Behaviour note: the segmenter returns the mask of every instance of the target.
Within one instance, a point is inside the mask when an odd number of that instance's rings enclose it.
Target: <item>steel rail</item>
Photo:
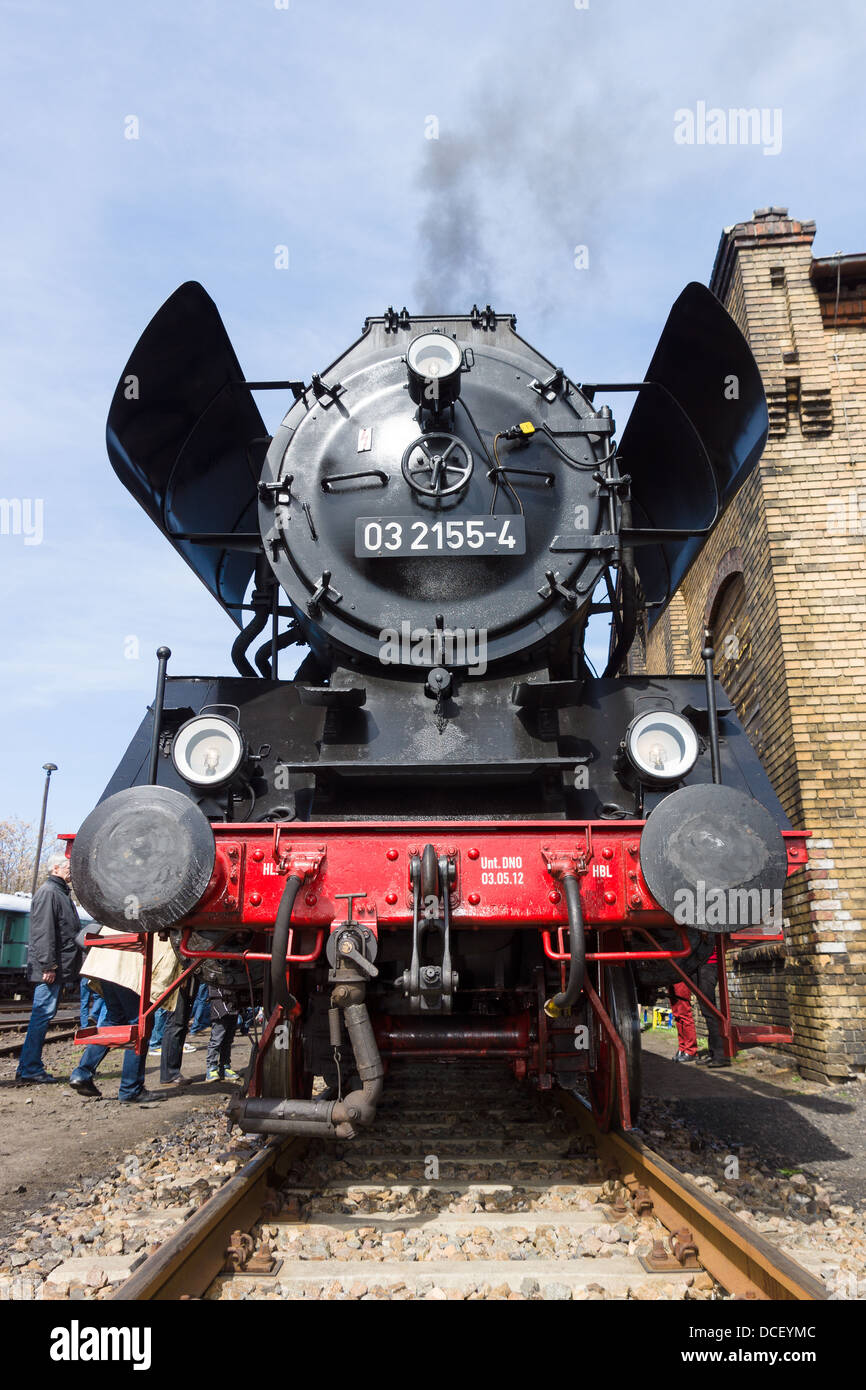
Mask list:
[[[723,1207],[686,1176],[634,1136],[620,1131],[600,1132],[587,1102],[570,1092],[557,1088],[557,1101],[595,1145],[601,1161],[633,1195],[639,1186],[648,1190],[653,1213],[672,1234],[686,1227],[692,1234],[701,1267],[731,1295],[741,1298],[781,1301],[825,1301],[829,1295],[821,1281]],[[270,1186],[277,1187],[290,1160],[300,1155],[306,1144],[305,1139],[273,1140],[217,1191],[140,1265],[111,1296],[111,1301],[162,1301],[201,1297],[225,1267],[226,1251],[233,1231],[248,1230],[260,1219]]]
[[[29,1000],[14,1004],[0,1004],[0,1028],[7,1030],[22,1025],[26,1028],[32,1012],[32,1005]],[[58,1025],[65,1023],[79,1023],[79,1008],[63,1007],[57,1011],[50,1023]]]
[[[672,1233],[686,1226],[694,1237],[700,1264],[728,1293],[740,1298],[781,1301],[823,1301],[829,1296],[821,1281],[712,1198],[693,1181],[633,1135],[613,1130],[605,1134],[599,1131],[587,1102],[568,1091],[557,1091],[564,1108],[597,1146],[599,1157],[617,1172],[626,1188],[633,1193],[638,1186],[647,1188],[652,1202],[652,1212]]]
[[[217,1191],[147,1258],[111,1296],[111,1301],[161,1301],[200,1297],[224,1268],[227,1246],[234,1230],[247,1230],[260,1217],[271,1178],[281,1176],[279,1170],[305,1146],[302,1139],[272,1140]]]
[[[16,1041],[0,1041],[0,1058],[17,1056],[23,1048],[23,1037]],[[48,1032],[45,1039],[45,1044],[55,1044],[72,1040],[75,1036],[76,1029],[58,1033]],[[22,1034],[26,1033],[26,1025],[22,1025],[20,1030]]]

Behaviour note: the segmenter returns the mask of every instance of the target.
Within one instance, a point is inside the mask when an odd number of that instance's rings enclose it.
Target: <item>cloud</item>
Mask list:
[[[14,538],[0,537],[5,678],[0,685],[0,717],[10,745],[0,803],[32,816],[33,773],[62,741],[56,824],[69,823],[102,788],[152,696],[155,646],[170,644],[174,671],[228,672],[233,626],[113,477],[104,452],[104,419],[117,378],[144,323],[183,279],[199,278],[217,302],[243,366],[254,377],[306,376],[332,362],[387,303],[450,310],[485,301],[518,314],[520,331],[577,376],[622,380],[644,369],[670,304],[686,280],[708,274],[720,228],[765,203],[788,203],[794,215],[817,218],[826,249],[858,250],[866,208],[862,180],[852,179],[854,134],[864,126],[863,37],[858,5],[840,0],[832,17],[805,0],[736,1],[716,11],[666,0],[593,0],[585,12],[565,0],[409,7],[397,0],[359,7],[354,0],[292,0],[287,12],[264,0],[237,5],[159,0],[136,10],[106,2],[79,8],[33,0],[4,6],[3,109],[6,215],[0,235],[0,286],[5,306],[0,346],[0,496],[45,498],[45,543],[27,550]],[[785,142],[778,160],[745,150],[681,149],[672,143],[673,112],[696,102],[783,107]],[[129,112],[141,117],[140,140],[125,141],[122,122]],[[270,428],[286,403],[272,394],[261,402]],[[140,660],[126,661],[122,644],[130,633],[140,638]],[[290,270],[275,271],[273,247],[289,244]],[[576,244],[589,246],[589,271],[573,266]],[[440,140],[424,139],[430,113],[439,117]]]

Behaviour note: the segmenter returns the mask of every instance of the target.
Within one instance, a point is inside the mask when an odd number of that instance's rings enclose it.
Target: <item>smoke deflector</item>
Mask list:
[[[659,529],[659,544],[636,543],[635,563],[650,610],[650,625],[687,570],[708,531],[760,458],[768,435],[768,413],[762,379],[747,341],[721,303],[705,286],[695,282],[688,285],[673,305],[622,438],[618,454],[621,469],[632,477],[632,519],[638,538],[641,528]]]
[[[181,285],[154,316],[135,347],[114,394],[107,421],[107,448],[114,472],[236,623],[241,626],[241,608],[261,544],[257,516],[257,485],[269,437],[215,305],[198,282]]]

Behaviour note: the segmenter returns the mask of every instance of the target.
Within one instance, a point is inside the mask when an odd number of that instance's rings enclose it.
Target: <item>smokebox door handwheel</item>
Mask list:
[[[401,465],[403,474],[411,489],[420,496],[438,498],[456,493],[468,483],[473,471],[473,456],[464,441],[455,435],[443,433],[430,433],[413,440],[404,452]]]

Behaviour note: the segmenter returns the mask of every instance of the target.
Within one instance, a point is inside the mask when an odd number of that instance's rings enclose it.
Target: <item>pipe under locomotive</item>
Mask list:
[[[720,1023],[727,1050],[790,1036],[731,1022],[723,957],[733,932],[776,922],[784,879],[806,861],[803,832],[793,832],[740,723],[714,679],[708,638],[703,676],[628,676],[625,661],[639,624],[650,626],[726,504],[758,460],[768,433],[765,393],[747,343],[711,292],[693,283],[677,299],[643,382],[579,387],[516,334],[514,317],[485,311],[418,319],[389,309],[328,370],[305,381],[246,382],[214,305],[198,284],[186,284],[161,308],[132,353],[110,407],[107,448],[116,473],[240,628],[231,652],[238,676],[170,677],[162,648],[156,698],[104,795],[71,844],[73,885],[94,919],[126,931],[111,944],[143,953],[145,981],[137,1026],[82,1031],[78,1040],[146,1048],[154,1007],[148,1004],[152,933],[169,932],[184,963],[244,1001],[263,1002],[265,1023],[230,1115],[247,1131],[351,1138],[373,1122],[388,1070],[408,1057],[502,1059],[541,1088],[586,1078],[599,1122],[633,1124],[641,1091],[638,1002],[664,973],[680,976],[702,931],[718,936]],[[584,654],[587,623],[600,610],[612,615],[609,661],[599,677]],[[293,404],[270,438],[253,393],[289,391]],[[638,394],[620,445],[606,396],[622,388]],[[281,653],[296,646],[302,654],[291,677],[279,677]],[[313,1098],[314,1076],[329,1084]]]

